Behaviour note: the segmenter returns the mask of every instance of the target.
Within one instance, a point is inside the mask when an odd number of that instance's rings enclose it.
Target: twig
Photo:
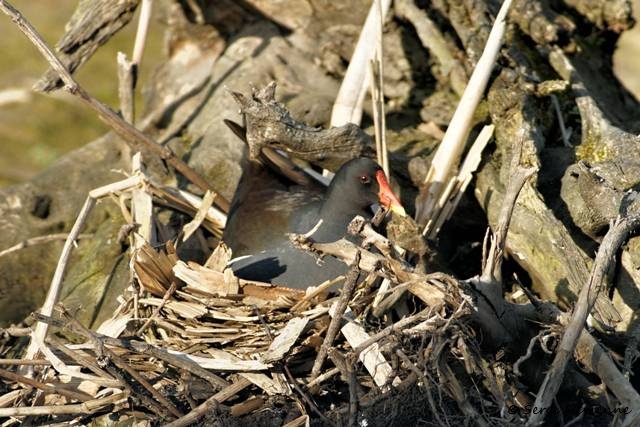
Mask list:
[[[141,63],[147,37],[148,29],[151,18],[153,0],[142,0],[138,24],[132,57],[132,63],[134,67],[138,68]]]
[[[75,240],[88,216],[96,202],[96,199],[88,196],[65,242],[45,301],[40,311],[44,316],[51,316],[53,312],[53,308],[57,301],[61,288],[62,282]],[[44,342],[48,329],[48,325],[44,323],[40,322],[36,326],[36,328],[32,334],[32,338],[28,348],[25,354],[25,359],[33,359],[37,353],[40,347],[39,342]]]
[[[91,400],[93,397],[85,393],[77,391],[69,390],[61,386],[57,387],[43,383],[3,369],[0,369],[0,376],[10,380],[18,382],[41,390],[48,394],[58,394],[65,397],[83,402]]]
[[[513,212],[519,195],[525,183],[537,170],[535,167],[525,167],[521,165],[521,154],[524,141],[524,137],[520,141],[516,141],[513,148],[510,169],[509,183],[505,192],[499,217],[496,229],[493,233],[492,240],[486,262],[484,264],[481,281],[502,283],[501,272],[502,262],[506,240]]]
[[[625,217],[618,217],[614,222],[603,239],[594,262],[589,282],[581,290],[575,308],[558,348],[556,356],[538,392],[534,405],[539,408],[548,408],[559,390],[567,364],[572,357],[579,337],[583,330],[587,317],[593,308],[597,295],[607,287],[608,276],[615,264],[615,254],[629,233],[640,224],[640,214],[634,213]],[[528,427],[543,424],[545,413],[542,411],[538,413],[532,413],[527,423]]]
[[[330,347],[335,339],[341,326],[343,316],[346,310],[357,284],[357,280],[360,272],[358,265],[359,265],[361,256],[360,251],[356,251],[354,262],[353,262],[347,275],[342,289],[342,293],[337,303],[336,309],[328,328],[323,343],[320,348],[316,357],[310,376],[312,380],[318,376],[326,358]]]
[[[357,235],[363,238],[361,246],[365,248],[372,244],[386,257],[392,257],[393,245],[390,240],[385,237],[374,230],[369,222],[364,219],[363,217],[358,215],[350,222],[347,228],[348,233],[352,235]]]
[[[370,62],[370,67],[371,96],[374,115],[374,121],[377,161],[382,167],[387,177],[390,177],[389,170],[388,156],[386,138],[386,125],[384,104],[383,71],[383,45],[382,40],[383,36],[384,16],[382,8],[381,0],[374,0],[371,7],[375,6],[378,19],[377,20],[376,48],[372,59]]]
[[[307,387],[308,389],[312,389],[316,386],[320,384],[330,378],[340,373],[340,369],[334,367],[334,368],[330,369],[311,381],[308,382]]]
[[[370,67],[371,93],[374,124],[374,130],[376,149],[376,155],[377,161],[382,167],[387,177],[389,177],[388,162],[386,147],[386,142],[384,112],[384,100],[381,88],[379,87],[381,66],[379,61],[376,59],[371,61]]]
[[[378,27],[377,23],[380,13],[375,0],[371,6],[346,72],[333,107],[330,123],[332,127],[338,127],[348,123],[360,124],[362,114],[362,107],[370,76],[368,69],[375,50],[370,47],[377,45]],[[386,16],[392,0],[381,0],[381,10],[382,20]]]
[[[153,0],[142,0],[137,30],[135,38],[132,60],[128,61],[124,53],[118,51],[118,68],[120,109],[124,120],[132,124],[135,122],[135,91],[141,62],[147,37],[148,29],[151,17],[151,13]]]
[[[22,416],[45,415],[78,414],[90,414],[102,409],[117,402],[127,398],[128,393],[123,392],[106,397],[87,401],[79,404],[24,407],[0,408],[0,417],[15,417]]]
[[[584,331],[579,336],[575,353],[579,362],[586,367],[597,374],[602,381],[613,393],[622,405],[630,409],[628,416],[622,424],[624,426],[635,426],[640,425],[640,395],[629,381],[619,369],[617,364],[612,358],[609,351],[604,348],[588,331]]]
[[[299,312],[304,310],[308,306],[310,301],[317,296],[321,294],[331,287],[345,280],[345,275],[341,275],[333,279],[328,280],[319,285],[311,292],[306,293],[304,297],[297,302],[290,310],[292,312]]]
[[[139,299],[141,291],[139,281],[135,281],[136,273],[135,265],[138,260],[139,251],[146,245],[155,245],[154,221],[153,216],[153,200],[149,186],[145,186],[142,188],[135,188],[131,193],[131,209],[132,223],[137,226],[136,230],[129,236],[130,243],[129,278],[129,288],[133,294],[134,308],[133,315],[134,319],[139,319]],[[132,167],[132,175],[140,175],[144,176],[145,171],[141,152],[136,152],[132,157],[131,165]]]
[[[349,389],[349,415],[348,426],[356,426],[357,424],[358,405],[357,384],[356,377],[353,371],[353,364],[347,362],[346,358],[337,350],[334,347],[328,350],[328,356],[332,361],[341,373],[344,381],[347,382]]]
[[[142,181],[140,176],[133,176],[124,180],[95,189],[90,192],[65,242],[44,303],[40,311],[40,314],[51,317],[53,309],[58,299],[63,279],[75,241],[79,235],[80,231],[96,203],[98,199],[112,193],[127,190],[140,184]],[[32,338],[24,357],[26,359],[33,359],[44,342],[49,326],[45,323],[39,322],[31,336]],[[4,6],[1,0],[0,1],[0,7]]]
[[[0,365],[21,365],[44,366],[51,366],[51,362],[47,360],[43,359],[35,360],[13,359],[0,359]]]
[[[84,373],[74,367],[67,366],[48,346],[41,342],[41,346],[40,349],[45,357],[50,361],[54,370],[61,374],[66,375],[72,378],[76,378],[89,381],[99,386],[117,388],[122,386],[121,382],[114,379],[107,373],[98,368],[97,371],[97,376]],[[75,352],[68,349],[63,345],[61,345],[63,353],[70,357],[73,361],[78,359],[79,352]],[[91,369],[91,363],[83,363],[81,360],[80,364]],[[38,315],[34,313],[32,316],[41,322],[42,320],[37,317]],[[50,342],[53,340],[49,337],[47,341]]]
[[[426,390],[427,399],[431,409],[432,413],[438,424],[438,425],[442,426],[446,425],[439,416],[439,412],[436,406],[431,393],[430,381],[417,367],[401,349],[397,349],[396,354],[402,361],[422,382]]]
[[[135,119],[135,112],[134,91],[135,87],[134,64],[127,59],[126,55],[122,52],[117,52],[118,78],[118,90],[120,111],[123,119],[129,123],[133,124]]]
[[[139,354],[143,354],[149,357],[155,357],[179,368],[187,371],[194,375],[202,378],[218,389],[227,387],[229,383],[223,379],[203,368],[196,363],[188,359],[170,353],[166,350],[156,347],[145,342],[133,340],[126,340],[108,337],[97,333],[96,334],[104,344],[111,346],[119,347]],[[50,317],[40,315],[36,313],[34,317],[39,321],[65,328],[65,327],[88,338],[88,336],[84,335],[82,330],[78,330],[71,325],[60,322]]]
[[[312,410],[315,413],[321,418],[325,425],[333,427],[334,425],[320,410],[310,397],[305,392],[299,385],[286,364],[283,364],[284,371],[287,378],[294,389],[302,398],[309,406]]]
[[[18,27],[37,48],[64,82],[66,91],[77,96],[83,103],[97,114],[99,118],[127,142],[131,144],[134,150],[140,145],[175,168],[186,178],[204,191],[209,190],[214,191],[206,181],[185,163],[167,146],[161,146],[127,122],[107,106],[94,98],[77,82],[49,47],[45,43],[32,25],[12,6],[5,0],[0,0],[0,9],[13,20]],[[227,213],[229,208],[229,202],[219,194],[216,200],[219,206]]]
[[[69,237],[67,233],[58,233],[49,235],[33,237],[22,241],[4,250],[0,251],[0,257],[4,256],[10,253],[29,247],[40,244],[47,243],[52,241],[65,240]],[[91,238],[94,234],[81,234],[77,236],[77,239],[84,239]]]
[[[377,39],[378,43],[376,54],[377,58],[375,62],[377,66],[377,82],[376,86],[377,88],[378,116],[380,134],[380,150],[378,155],[379,163],[382,167],[387,177],[391,178],[389,166],[387,141],[386,136],[386,120],[384,100],[384,70],[383,47],[383,31],[385,14],[383,11],[382,0],[375,0],[378,14],[378,22],[379,26]]]
[[[506,28],[506,17],[511,4],[511,0],[504,0],[493,25],[483,52],[471,76],[447,129],[446,133],[435,154],[424,182],[425,188],[421,190],[420,203],[416,206],[417,210],[416,221],[423,226],[431,219],[434,210],[439,210],[440,195],[458,161],[466,143],[475,110],[483,95],[502,43],[502,39]]]
[[[165,425],[165,427],[185,427],[193,424],[208,413],[213,409],[217,410],[220,404],[253,383],[243,377],[240,377],[237,381],[231,384],[209,398],[190,412],[182,417],[172,422]]]
[[[382,339],[394,333],[398,333],[407,327],[423,319],[427,318],[429,309],[425,309],[417,314],[404,318],[387,327],[381,331],[373,335],[355,348],[354,348],[352,353],[357,356],[368,348]]]
[[[196,231],[200,227],[212,205],[215,198],[215,194],[207,191],[203,197],[202,202],[192,220],[188,223],[183,226],[182,231],[183,235],[179,242],[184,242],[188,240]]]
[[[371,137],[358,126],[352,123],[326,129],[311,127],[294,119],[284,105],[275,100],[276,85],[274,81],[260,89],[253,88],[251,96],[247,97],[243,93],[233,92],[229,93],[240,107],[240,113],[244,115],[246,123],[246,138],[249,149],[249,158],[253,160],[260,158],[261,150],[265,147],[281,150],[300,159],[309,161],[319,166],[333,170],[337,170],[345,161],[354,157],[369,155],[372,151],[370,145]]]
[[[175,281],[173,281],[163,297],[161,303],[157,306],[152,314],[139,329],[135,333],[136,336],[141,336],[144,332],[158,315],[162,309],[166,304],[176,290],[177,286]]]
[[[75,319],[62,307],[61,311],[64,318],[73,325],[74,329],[79,331],[91,340],[97,352],[107,357],[119,368],[123,370],[135,380],[173,415],[178,418],[183,415],[172,403],[159,392],[141,375],[134,369],[126,363],[117,355],[111,350],[104,346],[103,342],[97,334],[87,329],[79,322]],[[134,393],[134,388],[131,386],[131,392]]]
[[[360,248],[350,241],[344,238],[334,242],[324,243],[315,242],[311,239],[306,238],[302,235],[297,235],[293,234],[289,236],[291,241],[295,247],[317,253],[331,255],[339,259],[348,264],[352,264],[357,253],[360,252],[361,257],[359,265],[359,269],[369,272],[376,270],[387,261],[382,255],[373,253],[369,251]]]
[[[0,395],[0,407],[5,407],[10,405],[14,406],[24,397],[29,394],[30,390],[22,388],[20,389],[16,389]],[[3,426],[6,424],[2,424]]]
[[[493,135],[494,125],[485,125],[477,137],[466,156],[457,176],[453,177],[441,196],[439,204],[442,208],[439,212],[435,212],[424,227],[422,234],[430,239],[435,239],[445,221],[451,217],[459,203],[481,161],[484,149]]]
[[[53,335],[51,335],[47,338],[47,342],[54,346],[58,350],[73,360],[91,371],[98,376],[115,381],[111,376],[111,375],[101,368],[93,359],[86,356],[84,352],[78,351],[74,351],[69,348],[57,338]]]
[[[442,357],[438,361],[440,373],[443,377],[446,386],[449,390],[450,395],[452,396],[458,405],[459,409],[469,418],[474,420],[479,427],[489,427],[489,423],[480,415],[475,407],[471,405],[466,396],[463,388],[448,364],[444,360]]]
[[[536,335],[537,336],[532,337],[529,343],[525,354],[517,359],[517,360],[513,365],[513,371],[515,375],[519,376],[523,375],[522,374],[519,369],[521,364],[527,360],[532,356],[533,348],[536,342],[540,339],[543,332],[542,331]]]
[[[145,396],[140,393],[136,393],[141,400],[145,401],[153,407],[157,407],[161,412],[165,413],[164,407],[174,416],[178,418],[183,415],[173,404],[158,391],[140,374],[109,349],[105,348],[105,353],[114,364],[114,365],[123,370],[133,378],[163,406],[158,405],[151,399]],[[127,382],[126,386],[132,394],[135,392],[135,388],[131,387]]]
[[[569,138],[570,138],[570,134],[567,130],[565,125],[564,120],[558,99],[554,94],[550,96],[552,104],[556,113],[563,143],[567,147],[572,147]]]

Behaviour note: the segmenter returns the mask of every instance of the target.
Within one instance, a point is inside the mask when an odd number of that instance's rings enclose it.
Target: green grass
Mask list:
[[[88,142],[105,133],[107,129],[91,111],[86,110],[71,96],[61,91],[48,95],[32,93],[28,102],[0,105],[0,185],[5,185],[29,179],[65,153]],[[5,15],[0,15],[0,92],[9,89],[29,89],[47,68],[47,63],[21,32],[10,21]],[[130,24],[99,50],[77,73],[78,80],[92,95],[116,109],[118,104],[116,54],[120,50],[131,56],[137,22],[137,14]],[[76,0],[13,0],[12,4],[26,16],[50,46],[54,45],[64,32],[64,26],[76,7]],[[153,18],[144,56],[138,90],[137,105],[141,107],[140,89],[162,57],[162,26]]]

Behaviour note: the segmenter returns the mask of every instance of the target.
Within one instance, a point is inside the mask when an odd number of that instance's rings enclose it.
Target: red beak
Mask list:
[[[376,179],[379,185],[380,190],[378,196],[380,203],[388,209],[392,211],[397,213],[402,216],[406,216],[406,213],[400,201],[397,196],[393,193],[387,180],[384,171],[380,170],[376,172]]]

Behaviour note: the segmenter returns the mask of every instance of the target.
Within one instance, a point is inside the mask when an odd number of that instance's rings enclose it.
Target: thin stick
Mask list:
[[[640,224],[640,214],[635,213],[625,217],[618,217],[611,226],[600,246],[594,262],[589,282],[582,287],[573,313],[561,341],[555,358],[537,394],[534,406],[540,408],[548,408],[557,394],[563,379],[566,367],[574,352],[578,339],[584,328],[585,322],[595,303],[598,294],[607,287],[608,272],[612,270],[615,263],[615,254],[626,238],[628,234]],[[526,426],[534,426],[541,425],[544,421],[545,411],[532,412]]]
[[[95,205],[98,199],[114,192],[123,191],[129,189],[138,185],[142,182],[140,176],[134,176],[124,180],[95,189],[90,192],[65,242],[44,303],[39,314],[50,317],[53,313],[53,309],[58,299],[62,283],[73,247],[78,236],[92,209]],[[48,324],[39,321],[36,328],[32,334],[32,338],[24,357],[26,359],[34,359],[40,347],[40,343],[44,344],[44,340],[47,334],[48,328]],[[0,0],[0,7],[3,6],[2,0]]]
[[[4,256],[8,254],[22,249],[40,244],[46,243],[54,241],[65,240],[69,237],[67,233],[56,233],[58,234],[53,234],[42,236],[33,237],[22,241],[4,250],[0,251],[0,257]],[[81,234],[77,236],[77,239],[85,239],[93,237],[93,234]]]
[[[93,399],[93,397],[85,393],[66,389],[65,387],[59,386],[58,387],[46,384],[0,368],[0,376],[10,380],[30,386],[41,390],[48,394],[58,394],[65,397],[83,402]]]
[[[330,378],[340,373],[339,369],[334,367],[320,375],[316,378],[309,382],[308,383],[306,388],[311,389]]]
[[[135,88],[134,64],[127,59],[126,55],[122,52],[117,52],[118,78],[118,90],[120,111],[124,120],[130,123],[134,124],[135,114],[134,91]]]
[[[99,377],[103,377],[107,379],[113,379],[110,374],[101,368],[94,360],[87,356],[85,352],[77,350],[75,351],[69,348],[57,338],[53,335],[51,335],[47,338],[47,342],[54,346],[58,350],[79,364],[90,370]]]
[[[140,328],[136,331],[135,336],[141,336],[143,332],[147,329],[152,322],[159,314],[162,309],[166,304],[176,290],[177,286],[175,281],[173,281],[170,286],[170,287],[166,292],[160,304],[156,308],[152,314]]]
[[[335,365],[340,371],[344,381],[347,382],[349,389],[349,415],[348,426],[355,426],[357,421],[357,414],[359,402],[357,391],[357,383],[353,368],[353,364],[348,362],[344,355],[334,348],[331,348],[328,353],[329,357]]]
[[[435,212],[425,226],[422,234],[430,239],[435,239],[443,224],[451,217],[473,177],[473,173],[477,170],[482,158],[482,152],[493,135],[494,125],[485,125],[477,137],[466,156],[464,161],[456,177],[452,178],[454,184],[450,192],[444,191],[441,197],[441,202],[442,208],[440,212]]]
[[[148,32],[148,29],[151,18],[153,0],[142,0],[142,3],[139,17],[132,58],[132,65],[136,68],[140,66],[143,55]]]
[[[140,12],[132,57],[132,61],[128,61],[124,53],[118,52],[118,66],[119,88],[120,108],[123,118],[129,123],[134,124],[135,120],[135,90],[139,73],[139,70],[145,46],[152,12],[152,0],[143,0]]]
[[[373,59],[370,63],[370,75],[369,79],[371,83],[371,87],[370,87],[372,107],[373,111],[374,131],[376,150],[376,154],[377,162],[381,165],[383,165],[383,155],[381,136],[380,103],[379,98],[381,95],[378,86],[378,77],[379,65],[377,59]],[[383,169],[388,178],[388,171]],[[377,1],[373,2],[377,4]]]
[[[69,314],[66,310],[62,309],[62,314],[65,319],[73,324],[74,328],[80,331],[92,341],[96,349],[100,353],[104,353],[116,366],[125,371],[135,380],[141,385],[159,402],[173,415],[178,418],[184,416],[174,405],[157,390],[140,374],[111,350],[104,346],[103,341],[93,332],[86,328]]]
[[[382,43],[384,19],[382,9],[381,0],[375,0],[374,3],[378,17],[376,50],[373,59],[370,63],[371,96],[374,115],[374,121],[377,161],[382,167],[387,177],[389,177],[389,171],[388,156],[386,140],[386,125],[384,103],[383,74],[383,43]]]
[[[552,104],[556,113],[563,143],[567,147],[573,147],[569,139],[570,135],[565,126],[564,120],[558,99],[555,95],[550,95]]]
[[[520,141],[516,141],[513,147],[512,154],[509,183],[505,192],[499,217],[497,226],[492,235],[492,241],[482,273],[481,279],[486,282],[496,282],[501,283],[501,269],[503,256],[508,232],[513,212],[519,195],[527,180],[537,171],[537,167],[525,167],[521,165],[521,158],[522,147],[525,141],[523,136]]]
[[[313,400],[311,398],[300,386],[296,380],[293,376],[290,370],[286,364],[284,364],[284,371],[285,375],[294,389],[302,398],[309,406],[314,413],[315,413],[321,418],[325,425],[333,427],[334,425],[320,410]]]
[[[96,334],[106,345],[118,347],[141,354],[157,358],[177,367],[185,370],[196,376],[203,378],[216,388],[224,388],[228,386],[228,382],[216,375],[210,372],[191,360],[170,353],[164,349],[156,347],[145,342],[132,340],[126,340],[104,336],[96,333]],[[81,334],[87,338],[90,338],[85,335],[83,330],[79,330],[75,328],[70,324],[65,324],[50,317],[43,316],[37,313],[33,316],[40,321],[44,322],[68,329]]]
[[[357,284],[357,279],[360,271],[358,267],[360,262],[361,254],[359,250],[355,253],[355,258],[346,276],[345,283],[342,289],[342,293],[336,307],[335,312],[332,318],[326,333],[324,341],[316,357],[311,373],[311,380],[315,379],[319,374],[323,364],[327,356],[328,352],[340,329],[342,321],[342,317],[346,310]]]
[[[0,359],[0,365],[20,365],[43,366],[51,366],[51,362],[47,360],[42,359],[36,360],[12,359]]]
[[[39,312],[46,316],[52,316],[54,306],[57,302],[61,288],[62,282],[74,244],[76,238],[80,233],[80,231],[93,207],[94,207],[97,200],[89,196],[86,200],[65,242],[44,303]],[[26,359],[33,359],[39,350],[39,342],[44,342],[48,329],[47,323],[38,322],[34,331],[30,342],[24,357]]]
[[[172,422],[165,425],[165,427],[185,427],[193,424],[213,409],[219,407],[219,404],[223,402],[252,384],[251,382],[243,377],[240,377],[237,381],[231,384],[219,392],[209,398],[190,412],[182,417]]]
[[[385,13],[383,13],[382,0],[376,0],[377,10],[378,8],[379,26],[377,57],[377,62],[378,68],[377,72],[379,93],[378,99],[379,103],[380,125],[381,135],[380,133],[381,142],[382,162],[380,163],[387,177],[390,178],[390,174],[386,133],[386,119],[384,101],[384,86],[383,82],[384,74],[383,45],[383,35],[384,19]]]
[[[542,331],[536,335],[537,336],[532,337],[528,345],[525,355],[521,356],[517,360],[513,365],[513,371],[515,375],[519,376],[523,375],[520,370],[520,365],[530,358],[532,354],[535,343],[541,338],[543,332]]]
[[[344,274],[332,279],[328,280],[317,286],[313,291],[308,293],[289,310],[292,312],[299,312],[304,310],[308,306],[310,301],[317,296],[325,292],[331,287],[345,280]]]
[[[437,205],[439,201],[441,192],[457,163],[466,143],[475,110],[483,95],[501,46],[506,27],[506,19],[512,0],[504,0],[493,25],[483,52],[471,76],[445,134],[432,161],[430,169],[425,179],[426,191],[422,191],[422,205],[417,206],[417,222],[424,226],[431,217],[434,210],[439,210]]]
[[[362,107],[370,76],[368,69],[375,50],[370,47],[375,44],[378,30],[376,23],[379,15],[375,2],[373,1],[364,24],[334,104],[330,123],[332,127],[338,127],[348,123],[360,124],[362,114]],[[381,6],[383,18],[387,14],[392,0],[383,0]]]
[[[602,381],[613,393],[623,406],[627,407],[631,410],[624,422],[622,426],[635,426],[640,425],[640,396],[634,387],[619,369],[618,364],[612,358],[610,352],[606,349],[586,330],[579,335],[577,348],[580,348],[575,353],[579,362],[598,375]]]
[[[383,338],[388,336],[394,333],[398,333],[412,324],[427,318],[429,309],[425,309],[417,314],[404,318],[389,326],[364,341],[354,349],[352,353],[356,356]]]
[[[402,361],[422,382],[426,391],[426,396],[432,412],[432,414],[440,426],[444,426],[445,424],[439,416],[439,412],[435,404],[431,391],[430,381],[417,367],[401,349],[397,349],[396,354]]]
[[[66,405],[37,406],[33,407],[22,407],[0,408],[0,417],[15,417],[22,416],[45,415],[78,414],[90,414],[116,402],[126,399],[129,394],[123,392],[103,398],[92,400],[78,404]]]
[[[81,86],[77,82],[53,52],[46,44],[31,24],[13,7],[5,0],[0,0],[0,10],[9,16],[30,41],[34,44],[49,63],[57,72],[65,84],[65,90],[76,96],[88,107],[95,112],[102,121],[113,129],[115,133],[131,144],[133,149],[138,151],[138,145],[144,147],[150,152],[164,160],[172,166],[186,178],[204,191],[209,190],[214,191],[206,181],[185,163],[167,146],[161,146],[127,122],[107,106],[94,98]],[[223,196],[217,195],[216,202],[223,211],[228,212],[230,204]]]

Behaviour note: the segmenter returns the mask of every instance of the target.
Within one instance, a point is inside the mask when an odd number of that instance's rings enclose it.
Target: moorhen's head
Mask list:
[[[356,158],[345,163],[337,172],[330,185],[327,195],[327,200],[344,204],[345,209],[350,206],[357,209],[365,209],[372,205],[377,203],[403,216],[407,215],[396,195],[392,192],[384,172],[380,166],[372,160],[367,158]]]

